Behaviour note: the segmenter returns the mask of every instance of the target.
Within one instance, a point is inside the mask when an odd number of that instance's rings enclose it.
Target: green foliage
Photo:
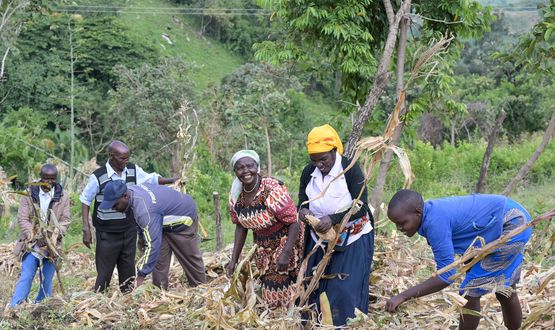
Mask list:
[[[47,161],[50,157],[48,153],[63,158],[69,159],[69,152],[70,138],[68,133],[56,127],[53,129],[47,129],[48,121],[46,115],[36,112],[29,108],[22,108],[17,111],[8,111],[5,115],[0,123],[0,163],[5,172],[9,175],[18,175],[18,182],[25,182],[29,179],[36,178],[36,172],[34,176],[30,174]],[[86,159],[88,155],[86,149],[83,144],[77,141],[75,145],[75,155],[77,161],[82,161]]]
[[[115,65],[121,63],[133,68],[144,62],[156,62],[156,51],[128,33],[126,28],[118,22],[115,16],[87,16],[58,14],[40,11],[29,20],[22,32],[9,59],[6,81],[0,85],[0,94],[3,98],[2,106],[7,109],[31,108],[45,115],[48,130],[58,129],[64,131],[70,128],[71,63],[70,52],[73,47],[75,83],[74,91],[76,115],[77,135],[82,135],[92,148],[100,144],[107,134],[97,120],[111,116],[108,112],[107,94],[115,85],[116,77],[112,69]]]
[[[134,154],[133,158],[139,163],[148,168],[169,171],[175,174],[179,172],[180,168],[173,155],[178,154],[179,145],[177,138],[182,115],[179,111],[183,106],[191,111],[195,108],[195,87],[190,77],[191,65],[178,58],[165,58],[157,65],[145,64],[139,68],[131,69],[121,65],[115,67],[114,71],[119,77],[117,90],[111,95],[113,99],[113,105],[112,113],[117,113],[122,120],[115,120],[111,117],[104,123],[116,136],[120,136],[130,147]]]
[[[431,110],[434,116],[440,119],[444,125],[444,136],[449,135],[448,129],[452,129],[455,137],[453,143],[462,140],[487,138],[499,111],[504,110],[507,114],[501,134],[507,136],[510,141],[517,141],[521,134],[537,132],[545,128],[548,118],[551,104],[553,84],[550,76],[539,76],[518,62],[518,58],[512,55],[517,47],[515,38],[507,35],[506,21],[501,13],[492,26],[492,31],[487,33],[479,40],[470,39],[463,43],[462,56],[453,73],[452,66],[438,70],[439,75],[446,75],[452,80],[450,91],[431,97],[417,99],[410,106]],[[464,105],[466,109],[457,111],[447,109],[451,101],[453,105]],[[439,97],[447,94],[447,99]],[[426,104],[433,106],[427,109]]]
[[[371,79],[377,63],[374,54],[382,41],[380,37],[384,35],[386,26],[385,15],[376,15],[381,7],[381,3],[369,0],[361,1],[353,0],[337,2],[331,1],[316,3],[309,1],[287,1],[276,2],[277,14],[276,29],[284,34],[284,38],[273,41],[266,41],[254,45],[257,59],[269,61],[275,65],[295,61],[312,63],[311,67],[316,67],[320,60],[332,64],[327,70],[342,72],[342,86],[344,93],[348,95],[350,100],[355,100],[366,94],[368,83]]]
[[[105,92],[113,86],[114,77],[111,68],[118,63],[133,67],[141,63],[154,61],[156,52],[152,49],[127,35],[126,29],[111,16],[93,17],[72,16],[60,14],[42,14],[28,23],[18,39],[9,65],[14,68],[9,73],[4,87],[10,91],[3,105],[16,109],[22,106],[28,106],[40,111],[50,111],[54,109],[64,114],[69,105],[70,81],[70,46],[74,47],[75,77],[78,85],[84,84],[93,89],[99,89]],[[70,44],[70,34],[72,35],[73,45]],[[79,91],[86,94],[88,88]]]
[[[456,147],[446,143],[438,148],[433,148],[430,144],[418,141],[412,149],[407,150],[413,171],[416,178],[412,188],[423,193],[426,198],[434,198],[446,196],[466,194],[474,192],[487,143],[483,140],[476,143],[462,142]],[[491,157],[486,189],[486,193],[500,193],[506,185],[516,174],[518,170],[527,160],[539,143],[542,137],[537,134],[521,139],[518,144],[509,144],[505,141],[495,148]],[[550,144],[530,173],[524,185],[525,189],[531,185],[540,185],[546,180],[553,178],[555,165],[555,146]],[[401,172],[396,164],[389,173],[387,191],[388,196],[401,187],[403,180]]]
[[[303,101],[298,80],[284,69],[275,68],[266,64],[246,64],[238,69],[232,74],[223,78],[220,91],[214,90],[206,97],[209,103],[203,107],[208,111],[202,115],[213,119],[210,123],[205,124],[205,137],[211,144],[209,149],[214,158],[219,160],[220,164],[225,166],[232,154],[238,150],[247,148],[256,150],[264,160],[268,157],[267,136],[270,142],[274,166],[282,168],[286,167],[291,158],[302,148],[306,126],[302,105]],[[268,167],[266,160],[262,167]]]
[[[555,56],[555,29],[555,0],[550,0],[540,9],[540,22],[534,26],[531,34],[523,37],[519,46],[513,55],[518,59],[518,63],[529,65],[544,73],[554,73],[553,61]]]
[[[197,26],[200,35],[207,35],[222,43],[229,49],[235,53],[246,58],[252,58],[253,54],[252,47],[254,43],[262,41],[270,32],[270,22],[267,15],[256,15],[261,8],[257,6],[256,1],[251,0],[174,0],[172,2],[191,7],[189,8],[201,9],[201,14],[195,16],[194,20]]]
[[[377,54],[381,52],[384,45],[389,25],[382,2],[370,0],[362,1],[351,0],[347,1],[327,1],[316,3],[312,1],[282,0],[282,1],[270,2],[276,10],[277,16],[276,30],[283,31],[284,37],[273,41],[267,41],[254,45],[257,59],[270,61],[274,64],[292,62],[329,61],[331,67],[325,69],[341,73],[342,95],[352,101],[363,101],[371,85],[378,60]],[[424,46],[433,38],[450,33],[463,37],[476,37],[488,30],[493,17],[489,10],[472,1],[461,1],[445,0],[438,3],[426,1],[413,3],[414,14],[423,16],[423,24],[418,37]]]

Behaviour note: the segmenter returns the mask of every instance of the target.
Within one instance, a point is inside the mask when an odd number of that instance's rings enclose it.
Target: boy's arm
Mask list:
[[[437,269],[440,269],[454,261],[454,248],[452,238],[452,230],[448,221],[429,221],[434,225],[425,226],[422,231],[424,236],[427,240],[432,249]],[[386,310],[390,312],[394,312],[398,305],[409,299],[419,297],[437,292],[448,286],[453,282],[448,279],[455,273],[455,269],[435,277],[432,277],[425,281],[417,285],[412,287],[393,297],[386,303]]]
[[[410,299],[419,297],[423,296],[440,291],[450,284],[437,277],[432,277],[417,285],[412,287],[393,297],[388,300],[385,307],[387,311],[392,313],[396,311],[397,306],[406,301]]]

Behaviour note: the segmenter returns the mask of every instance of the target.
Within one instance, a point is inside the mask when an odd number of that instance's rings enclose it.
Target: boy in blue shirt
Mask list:
[[[392,198],[388,207],[388,216],[401,232],[410,237],[417,233],[426,238],[432,249],[438,270],[452,263],[456,254],[463,254],[474,242],[474,246],[482,245],[475,237],[481,237],[486,244],[497,239],[504,234],[529,221],[531,218],[527,211],[518,203],[503,195],[485,195],[477,194],[424,201],[420,193],[410,190],[400,190]],[[470,269],[461,285],[461,294],[465,292],[467,301],[465,308],[480,312],[480,297],[486,293],[501,287],[514,287],[520,278],[524,247],[531,235],[533,229],[529,228],[515,237],[476,264]],[[432,277],[422,283],[410,288],[387,301],[386,308],[389,312],[395,312],[397,306],[409,299],[419,297],[439,291],[453,283],[449,278],[456,273],[453,269],[436,277]],[[522,322],[522,311],[517,294],[514,290],[509,297],[496,291],[496,296],[501,305],[505,326],[510,330],[519,328]],[[476,329],[480,320],[479,316],[461,313],[459,329]]]

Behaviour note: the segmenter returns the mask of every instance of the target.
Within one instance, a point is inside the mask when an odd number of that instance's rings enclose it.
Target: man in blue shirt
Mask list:
[[[388,207],[388,216],[405,235],[411,237],[418,233],[425,238],[432,249],[438,270],[452,263],[456,254],[462,254],[471,246],[481,246],[477,237],[481,237],[486,245],[530,220],[530,215],[521,205],[505,196],[497,195],[473,195],[443,198],[424,202],[420,194],[411,190],[400,190],[392,198]],[[461,285],[461,292],[466,294],[467,303],[465,308],[480,312],[480,297],[486,293],[504,287],[513,287],[510,297],[496,291],[496,296],[501,304],[505,326],[509,329],[519,329],[522,321],[522,312],[518,297],[514,288],[520,277],[524,247],[531,235],[532,229],[530,228],[512,238],[503,246],[497,249],[476,264],[470,269]],[[453,269],[436,277],[431,278],[391,298],[386,304],[386,309],[390,312],[394,312],[398,305],[409,299],[427,295],[441,290],[452,283],[449,278],[456,273]],[[465,314],[460,317],[459,329],[476,329],[480,320],[479,316]]]
[[[137,279],[137,286],[141,285],[147,275],[153,272],[153,283],[167,290],[170,261],[172,251],[181,264],[191,286],[195,286],[206,282],[205,271],[197,233],[198,218],[196,204],[190,195],[181,193],[168,187],[149,184],[132,185],[128,186],[121,180],[109,182],[105,189],[104,198],[98,209],[132,213],[137,226],[142,230],[145,238],[145,253],[142,259],[138,264]]]
[[[135,276],[135,260],[137,236],[137,232],[132,213],[128,214],[111,210],[101,210],[97,207],[102,202],[105,188],[108,182],[115,180],[125,182],[130,185],[143,183],[160,184],[167,184],[175,182],[177,178],[165,178],[155,173],[148,173],[138,166],[128,161],[131,153],[126,143],[115,140],[110,143],[108,147],[109,159],[107,163],[94,171],[80,197],[82,205],[83,235],[83,244],[89,248],[92,240],[89,217],[90,207],[93,202],[92,224],[95,228],[96,236],[95,261],[97,276],[94,287],[94,291],[105,291],[110,283],[114,269],[117,265],[120,289],[124,293],[132,290],[132,280]]]

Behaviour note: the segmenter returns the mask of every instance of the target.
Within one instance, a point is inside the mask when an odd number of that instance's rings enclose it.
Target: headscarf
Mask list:
[[[254,160],[258,166],[257,172],[260,173],[260,158],[258,154],[253,150],[242,150],[235,153],[231,159],[230,163],[233,170],[237,161],[242,158],[246,157],[250,158]],[[242,184],[240,180],[236,176],[233,181],[230,192],[230,196],[232,200],[234,206],[242,190]]]
[[[343,146],[341,140],[339,136],[333,127],[328,124],[324,124],[326,125],[316,127],[312,129],[308,135],[306,144],[308,153],[311,154],[326,152],[333,150],[336,147],[338,152],[341,156],[343,153]]]

